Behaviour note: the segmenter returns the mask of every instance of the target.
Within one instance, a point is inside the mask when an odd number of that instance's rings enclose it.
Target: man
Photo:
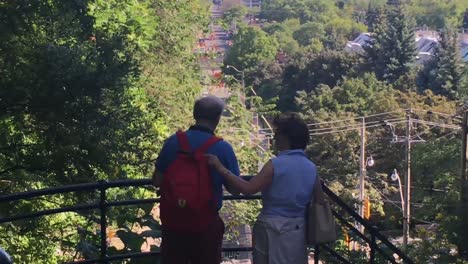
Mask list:
[[[219,264],[221,261],[221,254],[222,240],[224,232],[224,224],[219,216],[218,211],[222,206],[223,184],[229,192],[233,194],[239,194],[233,188],[225,183],[223,177],[214,170],[210,170],[210,174],[212,182],[213,194],[216,204],[215,220],[205,231],[199,232],[184,232],[168,229],[163,220],[162,227],[162,243],[161,248],[163,264]],[[193,112],[193,116],[196,122],[194,126],[192,126],[184,133],[192,150],[196,149],[203,145],[214,136],[214,132],[219,123],[225,104],[221,99],[213,96],[208,96],[198,99],[195,103]],[[158,187],[162,185],[165,178],[173,175],[164,175],[170,167],[171,163],[175,162],[177,156],[181,149],[180,135],[175,134],[167,139],[157,159],[155,172],[153,176],[153,184]],[[221,140],[210,146],[206,152],[208,154],[216,155],[224,166],[238,176],[240,173],[238,163],[232,147],[229,143]],[[191,219],[186,219],[186,221],[191,221]]]
[[[5,264],[11,264],[12,262],[12,260],[10,256],[0,247],[0,263]]]

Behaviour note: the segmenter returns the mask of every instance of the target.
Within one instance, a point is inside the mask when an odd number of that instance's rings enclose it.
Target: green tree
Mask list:
[[[338,7],[333,2],[324,0],[268,0],[266,1],[262,1],[262,9],[260,16],[269,20],[270,21],[274,21],[281,22],[287,19],[298,18],[302,24],[308,22],[325,22],[329,19],[337,15],[339,11]]]
[[[253,27],[248,27],[244,26],[239,28],[239,32],[235,36],[233,43],[233,45],[229,51],[224,61],[224,65],[231,65],[240,70],[244,70],[247,74],[255,69],[256,66],[261,62],[266,62],[274,60],[278,50],[278,44],[275,38],[268,36],[263,30]],[[226,67],[223,71],[229,74],[233,75],[233,74],[237,75],[233,69],[232,71]]]
[[[2,30],[0,48],[0,66],[3,77],[0,81],[0,187],[2,194],[103,179],[119,179],[147,177],[153,168],[152,161],[163,140],[169,132],[190,122],[189,106],[200,91],[198,69],[192,55],[192,49],[196,34],[207,24],[207,7],[195,0],[172,2],[153,0],[128,2],[116,1],[51,1],[31,3],[19,0],[0,3],[0,26]],[[85,233],[94,234],[96,216],[92,213],[73,214],[53,216],[30,222],[18,222],[0,226],[0,243],[13,254],[16,261],[27,263],[55,263],[69,260],[73,257],[92,257],[96,248],[93,243],[97,241],[95,236],[82,236],[77,234],[77,226],[81,226]],[[5,216],[93,201],[96,197],[88,192],[50,197],[46,200],[28,201],[1,205],[0,213]],[[124,228],[124,224],[136,223],[138,208],[115,214],[109,220],[113,228]],[[110,191],[109,197],[127,198],[132,197],[152,197],[154,193],[129,189],[124,192]],[[47,245],[38,247],[39,241],[48,241]],[[168,117],[167,112],[173,113],[175,117]]]
[[[461,100],[466,100],[468,97],[468,63],[465,62],[463,65],[462,69],[463,71],[462,78],[460,82],[460,86],[458,95]]]
[[[291,56],[301,51],[300,49],[298,41],[293,37],[295,32],[301,27],[299,19],[289,19],[279,23],[269,23],[264,25],[262,29],[269,34],[275,37],[278,43],[279,49],[285,52]]]
[[[376,162],[375,166],[368,170],[369,181],[366,188],[372,200],[374,199],[372,210],[379,213],[372,217],[374,223],[384,228],[390,227],[395,228],[401,226],[401,212],[381,202],[382,196],[391,197],[398,201],[398,190],[389,183],[388,175],[394,168],[402,169],[404,157],[404,146],[397,144],[391,144],[392,132],[389,127],[381,126],[378,120],[384,119],[393,120],[397,135],[403,135],[405,127],[400,120],[404,120],[404,113],[399,111],[402,108],[431,109],[435,111],[444,111],[449,113],[455,109],[455,104],[443,97],[435,95],[429,91],[421,95],[412,92],[406,93],[394,89],[371,74],[367,74],[363,77],[346,79],[341,85],[332,88],[321,84],[311,93],[299,92],[296,102],[308,123],[315,124],[310,126],[312,139],[311,144],[308,148],[308,154],[319,166],[320,172],[333,189],[349,202],[356,202],[354,198],[358,192],[356,187],[359,169],[359,159],[360,139],[359,135],[360,121],[357,117],[379,113],[388,112],[388,114],[377,117],[370,117],[366,119],[368,136],[367,149],[368,155],[372,155]],[[448,132],[442,129],[439,130],[422,125],[418,125],[414,134],[431,132],[426,139],[434,139],[443,135]],[[424,112],[418,112],[412,117],[425,119],[430,117]],[[453,160],[452,155],[440,153],[440,159]],[[434,123],[444,119],[432,116]],[[416,160],[424,161],[424,157],[414,156]],[[438,177],[437,171],[433,169],[434,177]],[[422,150],[413,155],[424,154]],[[414,175],[420,175],[416,171]],[[421,181],[425,179],[419,176]]]
[[[302,24],[298,30],[296,30],[293,34],[294,39],[302,46],[306,46],[310,45],[314,43],[314,40],[318,39],[320,40],[325,34],[325,29],[323,24],[316,22],[308,22],[303,24]]]
[[[409,72],[415,59],[415,47],[414,34],[408,17],[402,4],[397,6],[388,8],[384,18],[376,28],[374,38],[366,49],[367,62],[374,71],[380,80],[384,80],[389,83],[394,83],[402,76]]]
[[[357,22],[350,18],[337,16],[326,23],[325,28],[325,34],[322,38],[322,42],[326,48],[334,50],[342,50],[345,46],[348,40],[357,37],[361,33],[366,31],[366,27],[364,24]]]
[[[435,233],[422,234],[428,242],[420,242],[413,246],[411,252],[415,259],[414,260],[422,263],[430,261],[434,256],[434,251],[442,263],[455,263],[457,257],[450,254],[450,248],[454,248],[458,241],[459,235],[458,227],[456,222],[457,202],[460,196],[459,179],[460,164],[458,159],[453,158],[459,156],[459,140],[457,135],[449,137],[437,138],[434,137],[426,143],[416,145],[412,153],[413,160],[412,163],[413,186],[413,201],[421,205],[412,207],[415,222],[430,223],[438,223],[437,230]],[[452,132],[442,129],[438,129],[440,134]]]
[[[280,98],[278,104],[279,109],[283,111],[295,110],[294,99],[298,91],[303,91],[308,92],[312,91],[320,84],[324,84],[332,87],[338,84],[346,78],[354,76],[359,70],[359,57],[336,51],[327,50],[317,54],[310,54],[306,57],[302,56],[293,60],[284,70],[283,77],[283,86],[279,95]]]
[[[235,23],[242,23],[244,19],[248,12],[248,8],[244,5],[240,4],[236,5],[235,5],[223,12],[223,20],[225,24],[229,25]]]
[[[277,97],[282,88],[282,76],[285,66],[278,63],[279,62],[273,61],[275,62],[262,63],[257,67],[255,72],[252,74],[253,78],[252,83],[253,88],[259,96],[265,100],[270,100]]]
[[[467,30],[468,30],[468,10],[467,8],[463,14],[462,25],[462,29]]]
[[[467,1],[461,1],[457,0],[451,1],[422,0],[413,0],[409,5],[408,11],[411,16],[415,19],[417,25],[423,27],[428,27],[432,29],[436,30],[448,27],[458,27],[460,24],[460,19],[468,5]]]
[[[435,93],[445,95],[452,99],[458,98],[458,96],[463,75],[463,72],[461,58],[459,50],[458,33],[452,29],[446,29],[441,32],[441,37],[436,55],[436,64],[434,80],[432,88]]]
[[[381,24],[381,20],[383,16],[383,10],[382,8],[373,6],[371,2],[369,2],[368,8],[366,12],[366,24],[368,27],[368,31],[370,32],[374,32],[379,24]]]

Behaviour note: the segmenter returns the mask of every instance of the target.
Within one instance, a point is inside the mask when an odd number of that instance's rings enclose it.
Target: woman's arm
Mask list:
[[[207,154],[209,164],[215,168],[224,178],[228,184],[238,190],[242,193],[248,195],[258,193],[271,184],[273,177],[273,165],[271,160],[267,162],[258,174],[249,181],[246,181],[235,175],[232,172],[225,168],[216,156]]]

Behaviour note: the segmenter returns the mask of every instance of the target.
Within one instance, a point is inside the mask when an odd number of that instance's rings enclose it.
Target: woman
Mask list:
[[[307,263],[307,254],[305,238],[305,213],[307,205],[311,200],[314,184],[316,180],[316,166],[306,156],[304,151],[309,141],[309,133],[307,125],[296,113],[285,113],[278,116],[273,122],[275,130],[274,136],[275,146],[279,153],[278,156],[268,161],[257,175],[249,181],[242,180],[223,167],[216,156],[208,155],[208,162],[224,177],[228,184],[244,194],[254,194],[262,191],[263,208],[254,226],[253,233],[253,264],[302,264]]]

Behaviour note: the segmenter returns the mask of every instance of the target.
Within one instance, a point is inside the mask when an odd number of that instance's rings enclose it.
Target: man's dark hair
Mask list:
[[[219,121],[219,119],[224,109],[225,105],[224,101],[217,97],[213,96],[208,96],[198,99],[195,103],[193,113],[194,120],[204,120],[208,121],[215,122]]]
[[[287,112],[279,115],[274,119],[273,124],[275,128],[275,133],[278,133],[288,138],[289,140],[291,149],[306,149],[307,146],[310,140],[309,131],[307,125],[301,117],[297,113],[291,112]]]

